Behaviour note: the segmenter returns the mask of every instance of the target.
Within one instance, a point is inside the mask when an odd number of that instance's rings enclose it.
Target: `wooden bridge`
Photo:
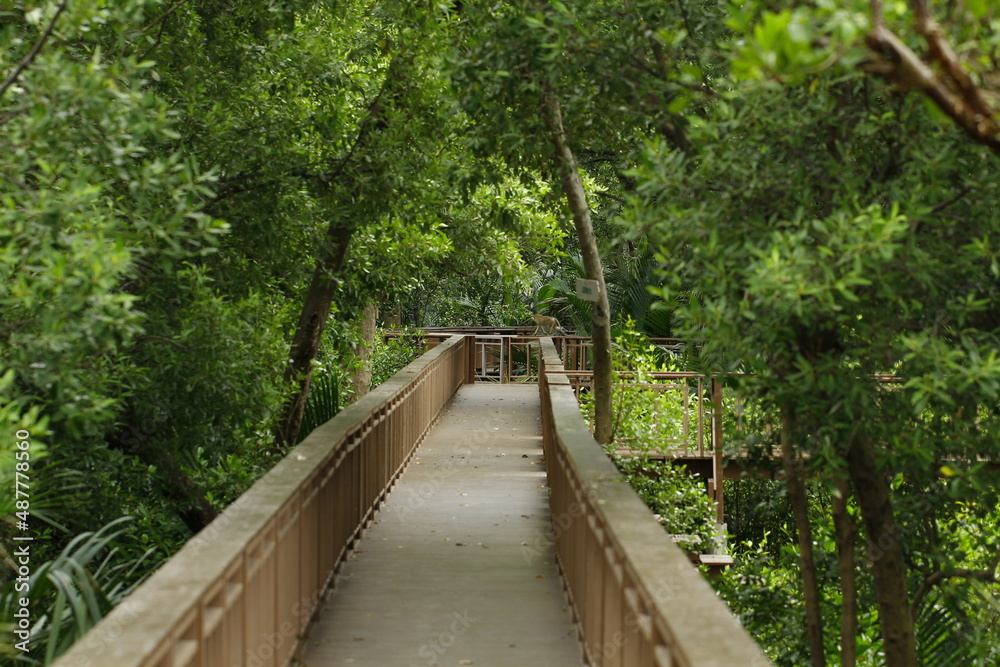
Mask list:
[[[770,663],[614,467],[583,422],[571,379],[551,338],[535,339],[536,384],[506,381],[500,354],[485,350],[486,337],[454,332],[384,384],[317,429],[54,664],[60,667],[286,667],[455,665],[553,667],[588,664],[597,667],[762,667]],[[574,355],[563,341],[564,357]]]

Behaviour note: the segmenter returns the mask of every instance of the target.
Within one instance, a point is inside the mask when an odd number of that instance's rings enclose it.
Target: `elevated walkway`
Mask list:
[[[452,335],[312,433],[54,663],[53,667],[267,667],[358,665],[404,667],[463,665],[557,667],[585,664],[597,667],[768,667],[768,660],[634,492],[590,434],[555,342],[543,337],[534,352],[503,354],[529,370],[533,353],[539,385],[519,385],[513,373],[499,372],[499,382],[483,385],[484,352],[472,335]]]
[[[305,644],[301,661],[308,667],[351,665],[376,667],[420,665],[573,666],[582,664],[582,650],[556,567],[551,538],[551,519],[542,454],[542,433],[537,385],[464,385],[421,444],[369,529],[356,545]]]

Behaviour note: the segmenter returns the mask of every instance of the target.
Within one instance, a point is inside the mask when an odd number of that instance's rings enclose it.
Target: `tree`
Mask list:
[[[736,14],[731,24],[754,32],[735,46],[734,83],[717,80],[713,86],[726,92],[724,101],[710,105],[688,137],[696,158],[653,142],[638,171],[633,221],[649,230],[662,253],[675,263],[663,296],[676,301],[675,321],[685,337],[702,346],[702,362],[719,370],[753,373],[739,381],[741,389],[781,414],[781,446],[799,531],[803,574],[809,576],[811,560],[803,493],[793,493],[797,465],[844,496],[850,488],[860,511],[877,598],[887,665],[908,665],[916,662],[913,553],[919,542],[906,508],[926,492],[943,501],[934,508],[935,524],[950,510],[939,494],[941,467],[948,461],[965,461],[979,488],[987,473],[972,460],[996,447],[980,439],[996,429],[993,401],[996,369],[988,349],[995,345],[998,324],[988,315],[998,294],[996,274],[983,250],[996,226],[993,186],[968,176],[990,167],[989,155],[944,131],[914,98],[901,98],[848,67],[829,70],[828,53],[815,51],[811,40],[836,33],[831,24],[858,36],[864,23],[830,10],[814,33],[798,30],[809,18],[797,10],[761,14],[757,23]],[[935,419],[955,420],[959,404],[978,415],[953,436],[934,441],[928,434]],[[813,633],[813,664],[823,661],[818,630]],[[980,496],[976,504],[987,511],[997,503],[993,493]],[[854,561],[845,523],[843,563]],[[810,600],[812,625],[818,624],[821,599]],[[920,492],[897,483],[899,478],[920,479]],[[902,386],[881,382],[885,373],[902,377]],[[970,459],[969,438],[981,449]],[[962,483],[952,481],[956,502]],[[841,503],[837,519],[848,519]],[[857,63],[844,55],[843,67]]]
[[[555,92],[543,83],[546,89],[541,98],[542,114],[553,145],[553,158],[557,174],[572,212],[587,278],[597,283],[597,298],[592,311],[591,336],[594,354],[594,377],[592,389],[595,399],[594,435],[599,444],[611,443],[613,428],[611,342],[611,319],[607,288],[604,278],[604,272],[590,216],[590,211],[574,154],[568,143],[559,102]]]

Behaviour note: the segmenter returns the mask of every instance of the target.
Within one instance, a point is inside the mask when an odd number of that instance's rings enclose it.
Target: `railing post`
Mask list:
[[[464,340],[466,348],[466,369],[465,384],[475,384],[476,380],[476,357],[477,343],[475,334],[466,334]]]
[[[724,523],[723,442],[722,417],[722,387],[717,377],[713,376],[711,380],[711,397],[713,404],[712,427],[713,460],[714,498],[716,503],[717,521],[720,524]]]
[[[507,336],[500,336],[500,357],[499,361],[500,377],[500,383],[504,384],[509,382],[509,375],[508,366],[510,359],[510,338]]]

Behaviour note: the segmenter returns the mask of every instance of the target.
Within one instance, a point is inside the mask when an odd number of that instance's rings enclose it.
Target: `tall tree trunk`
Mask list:
[[[311,283],[304,300],[284,377],[286,385],[295,382],[296,390],[284,407],[282,419],[275,430],[275,443],[278,448],[284,450],[296,444],[310,383],[312,362],[318,351],[336,290],[335,276],[342,268],[348,249],[353,230],[333,221],[327,231],[326,240],[316,265]]]
[[[351,379],[354,390],[352,401],[356,401],[368,393],[370,389],[372,373],[371,360],[371,353],[374,346],[376,326],[379,310],[377,303],[369,298],[359,318],[358,328],[362,341],[355,353],[359,365],[355,370]]]
[[[820,595],[813,553],[811,530],[808,513],[808,501],[801,463],[797,456],[795,445],[796,421],[793,407],[785,402],[781,407],[782,430],[781,435],[782,459],[788,493],[793,512],[800,555],[800,563],[810,651],[813,667],[824,667],[826,663],[823,638],[822,617],[820,606]]]
[[[856,543],[856,524],[848,512],[848,502],[850,494],[850,482],[845,476],[836,480],[837,493],[832,503],[835,537],[838,553],[838,567],[841,586],[842,601],[840,630],[841,644],[841,667],[854,667],[856,662],[857,590],[855,557]]]
[[[320,249],[311,283],[305,297],[284,376],[286,384],[295,383],[295,391],[284,407],[282,415],[274,430],[275,448],[283,452],[297,443],[310,382],[312,362],[318,351],[336,290],[335,277],[342,268],[356,224],[335,219],[330,222],[324,242]],[[366,210],[362,203],[368,204],[367,216],[379,216],[380,205],[372,202],[375,193],[366,193],[360,179],[364,172],[385,167],[367,155],[362,163],[355,155],[364,155],[378,135],[389,127],[386,112],[389,105],[397,103],[405,94],[406,70],[412,56],[403,50],[393,57],[379,92],[369,107],[367,116],[349,153],[341,162],[337,172],[328,180],[332,182],[352,168],[356,171],[344,197],[359,209]],[[380,192],[377,201],[385,201],[390,193]]]
[[[860,507],[869,545],[868,556],[872,568],[887,667],[911,667],[917,664],[913,621],[908,601],[907,572],[900,538],[901,534],[893,513],[888,482],[884,473],[878,470],[873,446],[869,437],[863,434],[852,439],[847,454],[849,472]]]
[[[572,213],[587,277],[599,284],[598,299],[594,304],[591,330],[594,354],[594,374],[593,389],[595,404],[595,439],[603,445],[612,441],[612,366],[611,355],[610,310],[602,264],[593,230],[590,211],[575,157],[568,143],[559,102],[554,90],[547,88],[542,99],[542,111],[554,150],[554,161],[561,185]]]

